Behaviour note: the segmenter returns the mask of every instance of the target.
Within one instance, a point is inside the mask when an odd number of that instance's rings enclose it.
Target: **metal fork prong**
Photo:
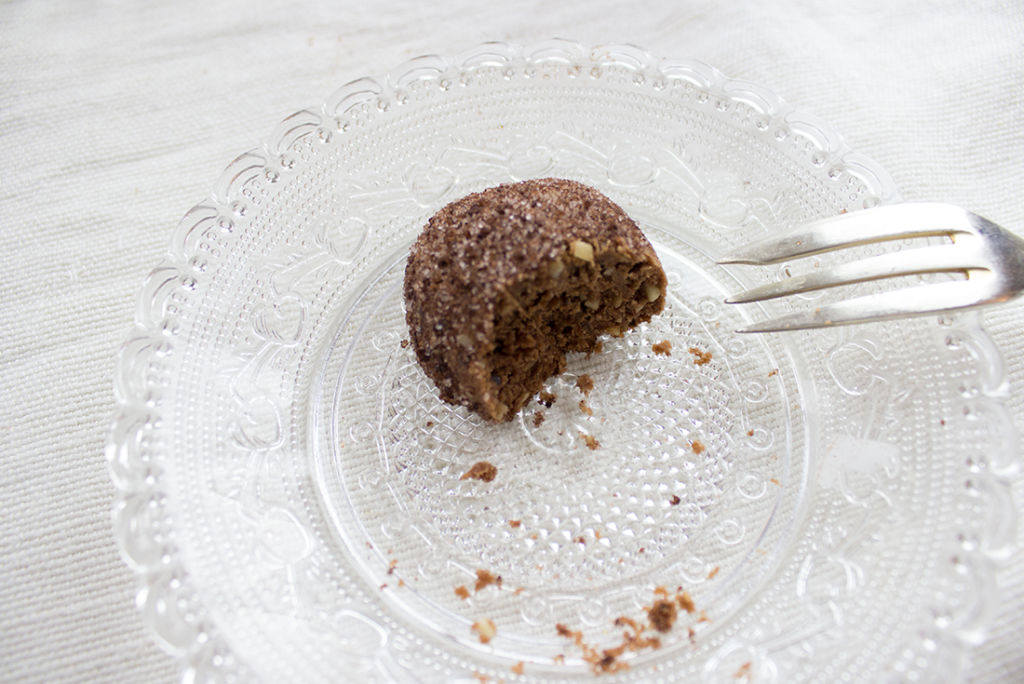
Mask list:
[[[885,254],[835,266],[807,274],[795,276],[744,291],[725,299],[726,303],[743,303],[760,301],[848,284],[909,275],[987,269],[987,263],[980,252],[966,248],[965,240],[956,245],[942,245]]]
[[[775,332],[808,329],[908,317],[966,308],[1003,301],[1010,297],[999,293],[999,288],[993,286],[994,275],[982,273],[978,279],[930,284],[865,296],[822,306],[807,312],[787,315],[748,325],[735,332],[742,333]]]
[[[797,232],[755,243],[718,259],[718,264],[736,264],[769,265],[848,247],[891,240],[947,235],[972,231],[971,213],[953,205],[938,203],[909,203],[883,206],[849,213],[810,223]]]

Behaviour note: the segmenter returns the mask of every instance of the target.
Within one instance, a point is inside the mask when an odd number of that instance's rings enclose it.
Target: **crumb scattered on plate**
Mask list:
[[[515,674],[522,675],[524,671],[524,661],[518,661],[515,665],[510,666],[510,670]]]
[[[587,443],[587,448],[592,451],[602,445],[597,440],[597,438],[584,432],[580,432],[580,439]]]
[[[563,638],[572,639],[573,643],[581,649],[583,660],[588,663],[595,675],[618,672],[629,668],[629,664],[619,659],[627,651],[635,652],[647,649],[659,649],[663,643],[658,635],[648,636],[645,633],[652,629],[662,633],[670,632],[678,618],[677,603],[689,613],[693,613],[693,603],[688,594],[679,589],[673,597],[665,587],[657,587],[654,591],[655,595],[661,597],[646,609],[647,620],[642,622],[626,616],[617,617],[612,624],[616,627],[624,628],[621,634],[621,641],[616,645],[606,648],[600,648],[587,643],[582,632],[570,629],[560,622],[555,625],[556,633]],[[688,629],[688,637],[692,643],[696,633],[691,625]]]
[[[589,374],[582,374],[577,379],[576,386],[585,396],[589,396],[589,393],[594,389],[594,381]]]
[[[474,587],[474,592],[478,592],[482,589],[493,584],[500,587],[502,583],[502,579],[500,575],[495,575],[488,570],[478,569],[476,573],[477,580]]]
[[[455,587],[454,592],[459,598],[465,600],[469,598],[470,594],[468,590],[463,584],[459,586]]]
[[[494,622],[490,619],[484,619],[472,624],[471,629],[477,633],[481,643],[485,644],[489,643],[496,633],[496,627]]]
[[[480,461],[473,464],[460,478],[460,480],[473,479],[480,480],[484,482],[490,482],[494,480],[497,474],[497,468],[492,464],[486,461]]]
[[[718,573],[720,569],[720,567],[719,566],[715,566],[707,575],[707,579],[713,579]]]
[[[578,405],[581,412],[588,416],[593,416],[593,411],[587,404],[585,400],[581,400]]]
[[[555,402],[557,398],[557,394],[549,392],[545,390],[538,393],[538,403],[546,407],[546,408],[550,408]]]
[[[696,347],[691,347],[687,350],[694,356],[694,365],[701,366],[709,363],[712,359],[712,353],[709,351],[705,352]]]
[[[536,411],[533,415],[532,423],[534,427],[539,427],[543,423],[545,419],[545,415],[540,411]]]
[[[666,599],[660,599],[654,603],[648,611],[648,619],[652,627],[661,632],[667,632],[671,630],[675,622],[677,614],[676,604]]]
[[[674,506],[679,504],[681,501],[680,497],[674,494],[670,497],[669,501],[670,505]]]
[[[694,454],[699,454],[704,452],[706,448],[701,442],[697,440],[693,440],[691,444],[691,448]]]
[[[521,525],[521,520],[509,520],[508,523],[512,528],[519,528]]]
[[[668,340],[663,340],[663,341],[653,344],[651,348],[654,353],[658,355],[671,356],[672,343]]]

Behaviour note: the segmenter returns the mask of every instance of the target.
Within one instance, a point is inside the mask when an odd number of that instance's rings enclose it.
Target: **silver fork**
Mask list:
[[[810,223],[785,235],[759,242],[717,260],[719,264],[769,265],[850,247],[900,239],[947,236],[951,243],[881,254],[747,290],[724,300],[728,303],[750,303],[847,284],[911,275],[937,273],[963,273],[967,279],[914,286],[823,305],[807,312],[786,315],[747,326],[736,332],[770,332],[805,329],[915,316],[1000,303],[1018,296],[1024,289],[1024,241],[993,222],[960,207],[939,203],[904,203],[857,211]]]

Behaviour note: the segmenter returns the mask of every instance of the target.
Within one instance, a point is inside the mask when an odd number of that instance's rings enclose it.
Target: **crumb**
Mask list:
[[[704,610],[700,610],[697,622],[700,623],[706,622],[710,622],[710,618],[708,618]]]
[[[577,543],[584,544],[585,546],[586,542],[585,538],[582,535],[577,537],[573,540]]]
[[[695,605],[693,600],[687,591],[682,591],[676,595],[676,600],[680,607],[688,613],[693,613],[695,610]]]
[[[474,679],[475,679],[482,684],[485,684],[490,681],[488,677],[481,673],[474,671],[473,674]]]
[[[508,523],[512,528],[519,528],[521,525],[521,520],[509,520]]]
[[[628,669],[628,665],[625,663],[616,663],[616,655],[606,650],[602,655],[602,657],[595,663],[593,665],[595,672],[615,672],[621,669]]]
[[[712,358],[712,352],[705,352],[696,347],[691,347],[687,350],[694,356],[694,365],[700,366],[709,363]]]
[[[620,616],[614,620],[613,624],[617,627],[627,626],[635,631],[639,631],[640,628],[635,621],[630,618],[624,616]]]
[[[600,445],[599,441],[594,437],[592,435],[588,435],[580,431],[579,435],[585,442],[588,448],[592,450],[596,450]]]
[[[392,559],[389,563],[387,574],[391,575],[393,574],[398,562],[397,559]]]
[[[621,670],[628,669],[628,664],[617,661],[618,656],[622,654],[627,648],[625,635],[623,644],[615,648],[600,650],[588,644],[584,640],[582,632],[570,630],[562,624],[556,624],[556,630],[559,635],[566,638],[571,638],[582,651],[584,661],[590,664],[593,673],[598,674],[616,672]]]
[[[518,661],[515,665],[510,666],[510,670],[515,674],[522,675],[524,671],[524,661]]]
[[[400,346],[403,350],[404,349],[408,348],[409,344],[409,340],[407,339],[402,339],[400,342]]]
[[[565,658],[566,657],[562,654],[556,654],[552,659],[552,663],[564,664]]]
[[[589,396],[589,393],[593,390],[594,386],[593,380],[589,374],[582,374],[577,379],[576,386],[585,396]]]
[[[733,677],[737,679],[749,677],[751,668],[751,662],[748,661],[741,666],[734,674]]]
[[[671,356],[672,343],[666,339],[661,342],[653,344],[651,348],[654,353],[658,355]]]
[[[747,435],[752,437],[755,433],[755,431],[754,429],[750,429],[749,431],[748,429]]]
[[[587,405],[585,400],[581,400],[578,405],[581,412],[589,416],[593,416],[593,410]]]
[[[677,611],[675,604],[667,600],[663,599],[655,602],[653,606],[648,610],[648,618],[655,629],[661,632],[669,632],[676,621]]]
[[[715,566],[707,575],[707,579],[713,579],[718,573],[720,569],[720,567],[719,566]]]
[[[640,547],[638,550],[638,553],[641,554],[645,553],[645,549],[644,547]]]
[[[792,277],[792,275],[789,267],[785,267],[784,270],[785,275],[788,277]]]
[[[693,440],[691,444],[691,448],[694,454],[699,454],[703,452],[707,449],[701,442],[697,440]]]
[[[774,478],[770,478],[770,482],[778,486],[780,486],[780,483],[778,479],[773,477]]]
[[[484,644],[489,643],[496,633],[496,627],[493,621],[489,619],[485,619],[472,624],[471,629],[478,634],[480,642]]]
[[[669,501],[670,505],[674,506],[679,504],[681,501],[680,497],[674,494],[670,497]]]
[[[521,587],[518,587],[514,590],[513,595],[519,596],[524,590],[525,592],[525,587],[519,586]]]
[[[426,423],[426,427],[429,428],[433,427],[434,426],[434,422],[430,420],[429,419]]]
[[[595,539],[601,539],[601,535],[600,530],[594,530],[594,533]]]
[[[380,591],[381,590],[387,589],[388,585],[387,583],[382,583],[379,587]]]
[[[546,407],[546,408],[550,408],[557,398],[557,394],[552,393],[545,390],[538,393],[538,403]]]
[[[842,208],[839,213],[840,213],[840,215],[848,213],[848,211],[846,208]]]
[[[373,543],[366,541],[368,542],[365,542],[367,548],[372,550],[374,548],[372,544]]]
[[[477,580],[474,587],[474,593],[478,592],[482,589],[493,584],[500,587],[502,583],[502,579],[500,575],[495,575],[487,570],[478,569],[476,572]]]
[[[400,578],[398,582],[398,587],[404,587],[405,585],[405,584],[404,580]]]
[[[538,411],[533,414],[532,422],[534,427],[538,427],[544,422],[545,418],[544,413]]]
[[[941,427],[946,425],[946,421],[944,419],[940,419],[939,423]]]
[[[695,639],[696,633],[693,627],[689,627],[688,630],[688,638],[691,644],[695,644]]]
[[[669,591],[663,587],[655,587],[654,593],[663,597],[646,610],[648,619],[641,624],[625,615],[614,619],[613,626],[623,628],[620,644],[607,648],[599,649],[586,642],[581,631],[574,631],[560,623],[554,625],[559,636],[570,639],[582,652],[582,659],[590,665],[592,671],[595,675],[618,672],[629,668],[629,664],[619,659],[627,651],[635,652],[647,649],[658,649],[663,644],[658,636],[645,636],[645,632],[650,629],[666,632],[670,631],[677,618],[677,609],[672,600],[668,599]]]
[[[472,467],[460,477],[460,480],[475,479],[485,482],[490,482],[494,480],[497,474],[497,468],[492,464],[486,461],[480,461],[470,466]]]
[[[468,589],[463,585],[455,587],[454,592],[460,599],[464,600],[468,599],[470,595]]]
[[[777,376],[779,372],[780,371],[776,368],[769,372],[768,377],[770,377]]]

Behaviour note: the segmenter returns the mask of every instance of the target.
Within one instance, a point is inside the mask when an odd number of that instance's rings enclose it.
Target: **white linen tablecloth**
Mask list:
[[[110,529],[111,486],[105,465],[104,444],[113,408],[112,377],[117,350],[131,324],[136,296],[145,275],[161,258],[178,218],[207,194],[225,163],[257,143],[290,112],[318,103],[341,84],[363,75],[377,75],[420,53],[453,54],[487,40],[527,42],[559,35],[591,44],[631,42],[663,56],[698,58],[732,76],[767,85],[802,110],[822,117],[891,173],[906,199],[939,199],[960,204],[1023,232],[1024,224],[1024,6],[1019,2],[986,2],[866,0],[854,3],[770,2],[623,2],[619,0],[393,2],[70,2],[19,1],[0,3],[0,482],[0,680],[168,682],[178,677],[176,663],[153,646],[134,608],[134,577],[118,556]],[[1024,565],[1019,554],[998,569],[1003,601],[987,641],[973,652],[971,682],[1024,682]],[[1024,303],[988,311],[987,325],[1004,353],[1009,372],[1011,408],[1024,435]],[[1017,507],[1024,511],[1024,476],[1013,483]]]

